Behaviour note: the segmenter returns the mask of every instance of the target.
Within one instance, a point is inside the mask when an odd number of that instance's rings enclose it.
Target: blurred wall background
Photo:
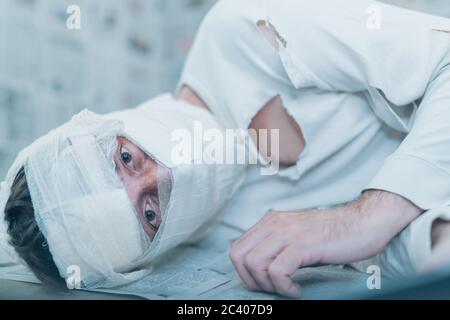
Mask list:
[[[75,113],[85,107],[100,113],[133,106],[159,93],[173,89],[198,26],[207,10],[214,4],[215,0],[0,0],[0,181],[19,150],[50,129],[66,121]],[[385,0],[392,3],[450,17],[450,0]],[[81,30],[70,30],[66,29],[67,7],[73,3],[81,8]]]

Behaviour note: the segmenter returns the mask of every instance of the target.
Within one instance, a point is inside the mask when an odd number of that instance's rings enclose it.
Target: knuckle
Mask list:
[[[282,215],[278,212],[273,211],[269,213],[268,214],[267,220],[268,220],[273,223],[275,222],[279,222],[282,218]]]
[[[230,246],[230,253],[234,252],[236,250],[237,246],[237,241],[233,241]]]
[[[232,241],[230,246],[232,249],[237,247],[239,244],[239,242],[241,238],[237,238]]]
[[[245,257],[245,263],[246,267],[252,271],[254,273],[259,274],[261,273],[259,259],[255,256],[251,254],[250,254]]]
[[[236,263],[240,261],[241,257],[240,253],[237,249],[233,248],[235,249],[231,249],[229,253],[229,256],[232,262],[236,264]]]
[[[270,219],[274,213],[273,211],[268,211],[263,217],[263,221],[266,221]]]
[[[279,267],[275,266],[269,266],[268,271],[268,273],[271,279],[275,280],[281,277],[282,275],[282,271]]]
[[[244,257],[244,265],[249,269],[254,270],[255,264],[254,258],[249,254]]]

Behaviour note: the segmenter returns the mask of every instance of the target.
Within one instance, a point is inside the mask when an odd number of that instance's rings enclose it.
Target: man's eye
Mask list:
[[[132,162],[133,158],[131,154],[125,149],[121,149],[120,153],[121,159],[126,165],[130,164]]]
[[[153,229],[157,229],[157,217],[156,212],[150,209],[144,212],[145,217],[147,222]]]

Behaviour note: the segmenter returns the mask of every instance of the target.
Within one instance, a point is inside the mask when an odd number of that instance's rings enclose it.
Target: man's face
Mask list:
[[[116,171],[123,184],[128,195],[137,213],[144,230],[152,240],[161,224],[162,218],[160,207],[158,189],[158,164],[145,153],[135,145],[123,137],[117,137],[118,145],[114,158],[116,166]]]

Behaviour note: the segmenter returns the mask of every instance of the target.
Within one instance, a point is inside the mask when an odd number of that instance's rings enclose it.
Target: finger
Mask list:
[[[260,243],[248,253],[244,260],[244,266],[251,275],[258,285],[262,289],[267,292],[276,292],[275,288],[272,283],[272,281],[268,273],[268,269],[270,265],[274,260],[279,253],[283,250],[285,245],[283,241],[273,239],[273,237],[268,237]]]
[[[234,257],[232,251],[230,251],[230,258],[238,274],[244,285],[248,290],[253,291],[260,291],[262,290],[252,276],[247,270],[241,263],[237,263],[237,258]]]
[[[233,264],[241,279],[244,283],[247,289],[254,291],[260,291],[264,289],[259,286],[257,282],[249,271],[245,264],[247,255],[251,250],[256,245],[262,240],[270,234],[264,232],[256,235],[256,239],[248,238],[246,242],[240,243],[235,242],[232,246],[230,252],[230,258]]]
[[[230,259],[232,262],[236,270],[244,285],[248,290],[253,291],[260,291],[261,289],[253,277],[248,271],[245,267],[242,261],[243,261],[244,257],[241,257],[240,253],[235,249],[233,244],[230,250],[229,255]]]
[[[299,268],[304,265],[308,255],[304,252],[300,252],[299,248],[292,246],[285,248],[274,260],[268,268],[268,273],[274,287],[279,294],[285,296],[297,298],[301,295],[301,287],[292,280],[292,274]]]
[[[230,258],[235,268],[246,287],[250,290],[256,291],[263,290],[257,283],[251,274],[247,269],[244,264],[245,258],[248,253],[253,248],[271,234],[272,230],[264,226],[266,225],[260,222],[253,227],[245,234],[239,239],[233,243],[230,252]]]

